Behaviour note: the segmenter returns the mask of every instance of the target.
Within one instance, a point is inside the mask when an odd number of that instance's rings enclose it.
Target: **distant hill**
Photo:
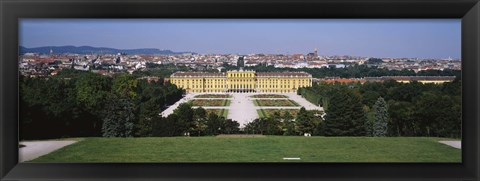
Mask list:
[[[49,54],[51,49],[55,54],[64,54],[68,53],[75,54],[116,54],[120,53],[133,54],[175,54],[190,53],[194,52],[174,52],[170,50],[161,50],[153,48],[130,49],[118,49],[102,47],[80,46],[81,47],[71,46],[46,46],[42,47],[28,48],[20,46],[20,54],[22,55],[26,53],[32,53]]]

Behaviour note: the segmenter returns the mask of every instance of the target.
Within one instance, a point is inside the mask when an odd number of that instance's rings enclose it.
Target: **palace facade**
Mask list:
[[[312,75],[305,72],[261,72],[238,70],[240,71],[233,70],[235,71],[228,71],[225,73],[190,72],[179,72],[173,73],[170,77],[170,82],[180,88],[185,89],[187,93],[218,92],[258,92],[292,93],[296,92],[299,87],[312,87]]]

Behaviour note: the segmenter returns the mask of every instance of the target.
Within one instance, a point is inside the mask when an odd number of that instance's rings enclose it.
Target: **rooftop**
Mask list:
[[[277,76],[284,77],[296,76],[301,77],[311,77],[311,74],[309,74],[305,72],[258,72],[255,74],[259,77],[273,77]]]
[[[256,72],[256,76],[259,77],[311,77],[311,75],[305,72]],[[199,72],[174,72],[171,77],[226,77],[226,73],[217,73]],[[255,72],[253,71],[248,71],[251,72]]]

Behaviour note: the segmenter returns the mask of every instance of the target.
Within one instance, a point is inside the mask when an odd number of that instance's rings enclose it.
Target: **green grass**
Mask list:
[[[282,160],[285,157],[300,157],[302,162],[461,162],[461,150],[436,142],[448,139],[436,138],[389,137],[385,138],[359,137],[312,137],[290,136],[268,136],[264,137],[241,137],[237,138],[223,137],[184,137],[142,138],[86,138],[82,141],[65,147],[34,160],[31,162],[298,162]]]
[[[292,104],[296,106],[300,106],[300,104],[298,104],[298,103],[294,101],[289,99],[289,100]]]
[[[227,118],[229,110],[227,109],[222,109],[222,116],[225,118]]]
[[[224,102],[223,106],[229,106],[231,104],[231,100],[224,100],[223,104]]]
[[[265,115],[264,109],[258,109],[256,110],[259,117],[260,118],[266,118],[266,113]]]

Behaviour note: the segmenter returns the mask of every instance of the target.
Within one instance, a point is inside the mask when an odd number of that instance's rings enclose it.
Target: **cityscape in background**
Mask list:
[[[259,66],[292,69],[339,68],[361,65],[391,70],[410,70],[416,72],[424,70],[461,70],[460,39],[460,21],[440,19],[410,20],[403,19],[385,20],[366,19],[358,20],[343,19],[279,20],[259,19],[255,20],[237,19],[232,20],[206,19],[140,19],[136,20],[116,19],[78,19],[72,20],[50,19],[21,19],[20,24],[19,68],[22,74],[28,76],[45,76],[54,75],[63,69],[71,69],[94,72],[105,75],[126,72],[131,74],[136,71],[144,71],[156,65],[172,65],[180,67],[188,67],[190,71],[226,72],[232,66],[237,66],[240,57],[243,65],[246,69]]]
[[[86,54],[64,53],[57,53],[51,49],[48,53],[27,52],[19,56],[19,68],[22,75],[37,77],[55,75],[60,71],[64,69],[73,69],[81,71],[89,71],[105,75],[111,75],[117,73],[127,72],[131,74],[136,71],[143,71],[147,70],[149,64],[155,65],[171,65],[187,67],[194,71],[211,71],[224,72],[226,66],[236,66],[240,57],[243,58],[244,67],[267,66],[272,66],[276,68],[289,68],[293,69],[310,68],[343,68],[356,65],[363,65],[391,70],[413,70],[415,73],[423,70],[442,70],[446,69],[457,70],[461,70],[461,60],[448,57],[443,59],[438,59],[375,57],[371,57],[347,55],[340,56],[336,55],[319,55],[317,48],[312,48],[311,52],[290,54],[261,54],[263,53],[245,55],[237,54],[208,54],[186,53],[164,54],[128,54],[124,53],[108,54],[94,53]]]

